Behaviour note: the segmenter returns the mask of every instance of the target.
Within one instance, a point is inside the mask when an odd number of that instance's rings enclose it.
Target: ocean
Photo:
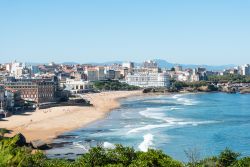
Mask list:
[[[183,94],[163,95],[127,98],[121,101],[121,107],[109,113],[106,118],[90,124],[86,127],[70,132],[63,134],[53,141],[54,148],[46,152],[49,158],[66,158],[73,159],[85,152],[90,148],[94,146],[101,145],[108,148],[114,147],[114,144],[122,144],[126,146],[131,146],[138,150],[145,151],[149,148],[159,149],[176,159],[183,161],[187,161],[187,157],[186,152],[191,152],[195,154],[197,158],[202,158],[213,155],[218,155],[221,151],[227,147],[237,152],[240,152],[242,156],[250,156],[250,94],[244,94],[208,93],[199,93],[195,94]]]

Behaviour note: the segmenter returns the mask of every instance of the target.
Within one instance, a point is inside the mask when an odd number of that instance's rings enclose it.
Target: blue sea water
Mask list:
[[[114,144],[118,143],[128,146],[132,146],[137,150],[145,151],[149,148],[161,149],[167,154],[181,161],[187,161],[185,151],[190,151],[194,152],[201,158],[212,155],[216,155],[221,151],[227,147],[242,154],[242,156],[250,156],[250,95],[244,94],[206,93],[200,93],[198,94],[187,94],[165,95],[141,97],[135,97],[123,100],[120,108],[113,111],[104,119],[91,124],[86,127],[65,134],[54,140],[54,143],[62,143],[47,152],[48,157],[61,157],[74,158],[78,155],[85,152],[92,146],[101,145],[112,148]]]

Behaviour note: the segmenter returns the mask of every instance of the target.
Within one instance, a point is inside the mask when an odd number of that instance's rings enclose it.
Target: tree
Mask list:
[[[249,167],[250,165],[250,157],[245,157],[239,160],[235,163],[231,166],[233,167]]]
[[[195,148],[193,149],[184,150],[185,154],[189,161],[189,165],[190,167],[194,167],[197,166],[197,165],[200,160],[200,154],[198,150],[198,149]]]
[[[232,165],[235,161],[236,163],[237,158],[241,155],[238,153],[234,152],[227,148],[225,150],[221,152],[218,158],[219,166],[224,167],[225,167]]]
[[[137,152],[137,157],[130,165],[130,167],[139,167],[137,166],[144,167],[183,167],[183,164],[180,162],[173,159],[169,156],[165,154],[161,151],[157,150],[149,149],[148,152]]]
[[[106,90],[110,90],[108,91],[113,90],[136,90],[140,89],[139,87],[127,84],[128,83],[123,83],[116,80],[105,80],[103,81],[94,81],[93,83],[94,89],[101,90],[105,91]]]

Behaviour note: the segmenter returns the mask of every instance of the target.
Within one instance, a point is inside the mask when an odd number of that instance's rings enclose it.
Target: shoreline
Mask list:
[[[163,93],[159,92],[151,93],[143,93],[140,89],[135,91],[115,91],[95,93],[89,93],[82,96],[89,101],[94,106],[61,106],[53,107],[45,109],[39,109],[32,112],[26,112],[21,114],[13,115],[10,117],[5,118],[0,121],[0,127],[5,128],[13,132],[10,134],[6,134],[7,137],[11,137],[18,133],[22,133],[26,138],[27,142],[30,142],[36,140],[40,140],[47,143],[51,143],[56,137],[70,131],[85,127],[89,124],[104,118],[111,112],[115,109],[120,107],[121,103],[120,102],[121,99],[125,99],[131,97],[140,96],[144,96],[171,95],[175,94],[202,93],[212,93],[210,92],[173,92]]]
[[[89,94],[84,94],[83,97],[90,101],[93,106],[65,106],[53,107],[46,109],[40,109],[33,112],[26,112],[22,114],[18,115],[14,115],[10,117],[4,118],[0,123],[0,127],[12,130],[12,133],[5,136],[12,136],[18,133],[22,133],[26,138],[28,142],[35,140],[41,140],[45,142],[49,143],[55,138],[63,133],[78,129],[103,118],[110,112],[115,109],[120,107],[120,99],[143,95],[141,90],[138,91],[119,91],[105,92]]]

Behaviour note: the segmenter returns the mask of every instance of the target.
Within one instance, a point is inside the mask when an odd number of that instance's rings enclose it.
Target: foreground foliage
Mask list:
[[[186,164],[176,160],[165,154],[161,151],[151,149],[146,152],[136,151],[130,147],[125,147],[121,145],[116,145],[115,149],[106,149],[102,147],[97,147],[93,148],[87,153],[83,155],[74,161],[70,161],[65,159],[48,159],[42,152],[38,151],[34,153],[30,148],[26,147],[17,147],[18,136],[12,138],[0,138],[0,167],[66,167],[92,167],[96,166],[101,167],[186,167],[184,166],[191,167],[250,167],[250,157],[239,158],[239,154],[227,149],[221,152],[219,156],[210,157],[202,160],[197,160],[193,161],[195,158],[193,160]]]

